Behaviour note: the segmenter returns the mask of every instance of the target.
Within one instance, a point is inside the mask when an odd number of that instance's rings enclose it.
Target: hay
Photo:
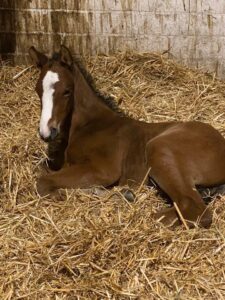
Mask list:
[[[34,85],[39,72],[34,68],[14,67],[3,64],[0,73],[0,165],[1,216],[0,221],[0,299],[225,299],[225,274],[224,270],[225,252],[225,212],[223,199],[211,203],[213,211],[213,226],[208,230],[201,229],[185,230],[184,226],[172,231],[151,219],[151,214],[167,205],[152,190],[142,186],[138,191],[137,201],[131,204],[125,201],[120,192],[119,188],[99,193],[81,191],[68,191],[59,199],[52,197],[41,198],[36,194],[35,181],[40,171],[40,166],[45,156],[45,146],[40,140],[37,133],[39,114],[39,101],[34,91]],[[112,56],[99,56],[85,59],[89,69],[96,80],[96,84],[102,92],[113,95],[123,109],[135,118],[153,122],[175,120],[200,120],[208,122],[225,134],[225,84],[211,75],[183,67],[157,54],[143,54],[128,53]]]

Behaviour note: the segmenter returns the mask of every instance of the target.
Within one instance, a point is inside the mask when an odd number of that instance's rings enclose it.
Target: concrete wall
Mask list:
[[[16,64],[26,61],[27,50],[30,45],[34,45],[47,52],[57,48],[60,43],[64,43],[72,49],[74,53],[81,54],[112,53],[118,50],[133,49],[140,51],[162,51],[170,49],[170,55],[179,61],[192,66],[202,67],[206,70],[214,71],[220,76],[225,77],[225,0],[219,0],[54,0],[50,1],[44,0],[0,0],[0,49],[4,57],[14,57]]]

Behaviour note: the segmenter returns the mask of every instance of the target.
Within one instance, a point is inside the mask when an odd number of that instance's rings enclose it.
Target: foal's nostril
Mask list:
[[[50,130],[50,135],[52,140],[55,139],[56,135],[57,137],[58,132],[57,128],[52,127]]]

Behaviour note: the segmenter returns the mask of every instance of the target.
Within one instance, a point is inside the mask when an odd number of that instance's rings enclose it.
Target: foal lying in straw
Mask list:
[[[194,222],[198,222],[200,226],[209,227],[212,221],[211,214],[196,188],[197,186],[208,187],[219,186],[225,184],[225,140],[219,132],[209,125],[199,122],[181,122],[147,123],[135,120],[124,115],[111,98],[105,98],[94,88],[89,75],[78,62],[73,62],[72,57],[68,49],[62,45],[60,53],[55,53],[50,60],[32,46],[29,51],[31,57],[41,71],[36,87],[37,92],[41,100],[40,137],[49,144],[49,168],[54,171],[39,178],[37,184],[37,190],[40,195],[47,195],[61,188],[87,188],[95,185],[107,187],[115,185],[127,185],[134,189],[144,180],[146,184],[152,179],[168,196],[173,202],[174,206],[156,214],[155,218],[159,219],[166,225],[178,225],[184,222],[186,226],[192,227]]]

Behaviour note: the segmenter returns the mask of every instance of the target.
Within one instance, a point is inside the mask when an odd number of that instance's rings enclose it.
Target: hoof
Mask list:
[[[46,177],[40,177],[37,181],[36,188],[37,186],[37,191],[38,193],[41,197],[46,196],[52,193],[55,189],[51,184],[50,180]]]
[[[153,219],[157,220],[165,226],[174,228],[180,225],[182,225],[182,222],[178,216],[176,211],[173,206],[172,208],[165,209],[161,212],[156,213],[153,215]],[[209,228],[212,222],[212,214],[207,208],[202,216],[195,216],[195,218],[189,216],[189,218],[184,218],[186,223],[186,226],[190,229],[194,228],[194,227],[198,226],[202,228]]]
[[[204,213],[201,217],[199,222],[197,223],[199,223],[199,227],[206,228],[206,229],[210,228],[210,227],[212,223],[212,212],[207,208]]]
[[[181,223],[173,207],[172,208],[168,208],[163,210],[160,212],[153,214],[153,219],[160,222],[162,224],[167,227],[174,228],[180,225],[181,225]]]
[[[121,193],[125,198],[128,202],[134,202],[136,199],[136,197],[132,190],[125,188],[121,190]]]

